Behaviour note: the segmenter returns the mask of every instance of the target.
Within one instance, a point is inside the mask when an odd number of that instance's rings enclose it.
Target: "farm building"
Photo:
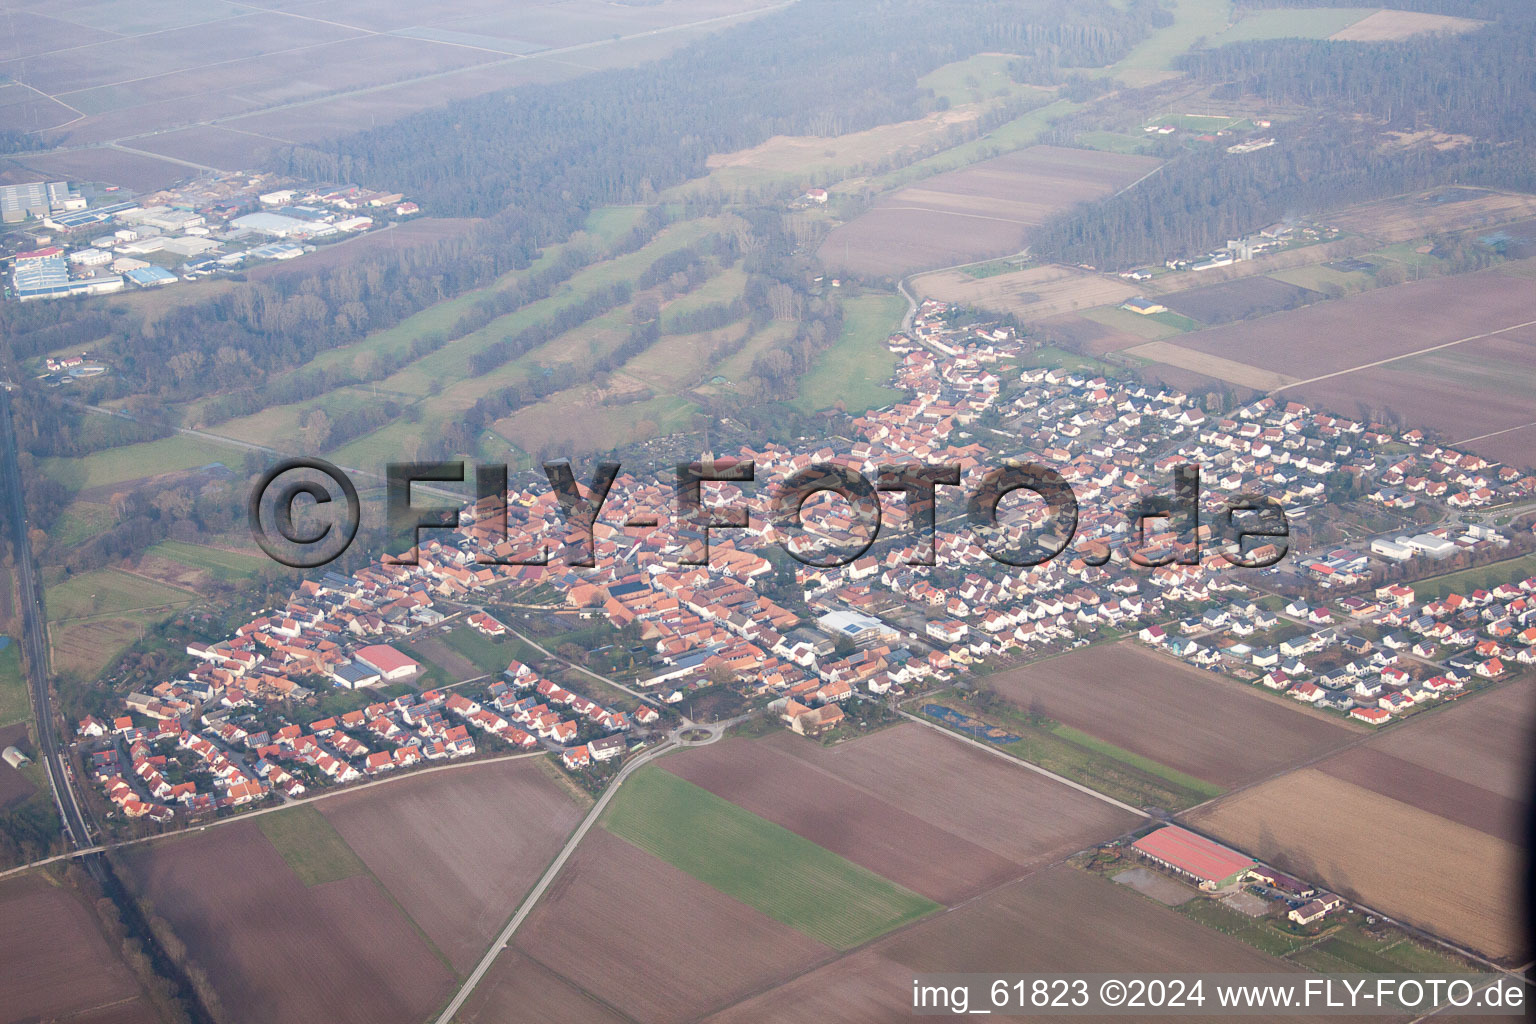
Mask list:
[[[1152,299],[1138,296],[1127,300],[1122,304],[1121,308],[1141,315],[1151,315],[1166,311],[1166,306]]]
[[[1144,856],[1158,864],[1197,881],[1201,889],[1216,889],[1237,883],[1258,865],[1255,860],[1178,826],[1165,826],[1135,841],[1132,846]]]
[[[14,768],[18,769],[25,764],[30,763],[30,759],[16,746],[12,745],[6,747],[0,757],[3,757],[5,763]]]
[[[420,671],[420,665],[405,655],[386,645],[370,645],[357,650],[354,656],[357,662],[378,672],[385,682],[394,682],[410,678]]]

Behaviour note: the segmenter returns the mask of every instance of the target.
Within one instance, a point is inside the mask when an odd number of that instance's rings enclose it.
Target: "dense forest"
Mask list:
[[[370,382],[513,309],[547,295],[583,265],[577,258],[485,299],[453,329],[424,338],[400,356],[342,370],[296,371],[321,352],[359,340],[424,308],[526,267],[543,247],[570,237],[596,206],[637,200],[703,171],[708,154],[754,144],[780,132],[832,134],[919,115],[935,101],[916,86],[921,73],[988,48],[1023,53],[1043,70],[1105,63],[1118,57],[1168,15],[1155,0],[1133,0],[1124,11],[1103,0],[892,0],[866,4],[804,0],[794,6],[698,41],[668,59],[633,69],[599,72],[560,85],[530,85],[425,111],[385,127],[281,154],[275,169],[321,180],[385,182],[420,196],[435,215],[468,214],[483,218],[467,232],[433,243],[366,254],[348,265],[326,269],[286,268],[209,300],[173,308],[149,323],[122,310],[67,302],[0,305],[0,332],[8,343],[0,359],[14,362],[77,343],[110,353],[117,373],[93,386],[93,400],[150,394],[166,405],[221,393],[205,423],[311,397],[343,384]],[[64,454],[143,439],[144,431],[88,425],[78,411],[58,413],[47,431],[34,432],[36,454]],[[652,238],[665,219],[658,212],[609,253],[633,251]],[[508,354],[529,339],[508,339]],[[150,421],[150,436],[169,426]]]
[[[1536,49],[1536,21],[1527,7],[1512,15],[1500,0],[1478,5],[1485,15],[1505,18],[1498,24],[1455,37],[1429,36],[1403,42],[1372,44],[1293,39],[1237,43],[1184,56],[1180,64],[1221,99],[1255,99],[1281,107],[1306,107],[1317,114],[1275,126],[1276,147],[1234,156],[1217,149],[1181,154],[1132,191],[1071,210],[1053,219],[1034,236],[1035,250],[1063,261],[1117,269],[1199,253],[1286,215],[1321,212],[1361,201],[1452,182],[1529,190],[1536,188],[1536,86],[1528,58]],[[1473,141],[1451,149],[1390,145],[1383,132],[1430,130],[1468,136]]]
[[[775,135],[835,135],[920,116],[925,110],[917,78],[940,65],[989,49],[1020,53],[1045,67],[1100,66],[1119,58],[1167,13],[1153,0],[1136,0],[1124,11],[1102,0],[885,0],[857,4],[839,0],[805,0],[684,48],[666,60],[637,68],[598,73],[560,84],[531,85],[449,104],[321,146],[293,147],[277,157],[277,170],[319,180],[385,182],[417,195],[437,214],[483,216],[508,208],[539,212],[550,221],[606,203],[649,201],[657,191],[704,173],[707,156],[753,146]]]

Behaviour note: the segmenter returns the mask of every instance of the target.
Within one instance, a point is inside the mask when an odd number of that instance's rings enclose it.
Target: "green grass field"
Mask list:
[[[15,638],[7,638],[11,641],[0,651],[0,728],[25,720],[30,717],[30,706],[26,683],[21,662],[19,645]]]
[[[1153,32],[1124,59],[1097,73],[1122,79],[1133,86],[1144,85],[1164,77],[1172,68],[1174,59],[1187,51],[1202,37],[1214,36],[1226,27],[1230,19],[1232,7],[1230,0],[1174,0],[1174,24]]]
[[[1466,596],[1478,589],[1489,589],[1502,583],[1520,581],[1536,573],[1536,552],[1516,558],[1427,579],[1409,584],[1414,588],[1416,601],[1423,602],[1438,600],[1451,593],[1456,593]]]
[[[979,138],[942,151],[906,167],[866,179],[862,184],[871,191],[888,190],[944,172],[968,166],[990,157],[1013,151],[1036,143],[1055,121],[1081,109],[1082,104],[1063,99],[1054,101],[1030,111]]]
[[[997,97],[1018,95],[1030,90],[1014,82],[1009,72],[1009,64],[1014,58],[1007,54],[988,53],[975,55],[964,60],[945,65],[918,79],[919,88],[934,89],[936,98],[945,99],[953,106],[983,102]]]
[[[1219,46],[1237,42],[1287,38],[1322,39],[1354,24],[1375,11],[1371,8],[1308,8],[1302,9],[1279,9],[1255,11],[1242,18],[1225,31],[1213,36],[1209,45]]]
[[[1118,306],[1106,306],[1084,311],[1081,315],[1105,326],[1151,340],[1159,340],[1184,332],[1185,328],[1180,327],[1177,322],[1170,322],[1164,319],[1164,314],[1142,315],[1122,309]]]
[[[56,622],[61,620],[130,613],[142,610],[180,607],[191,603],[198,598],[196,594],[113,569],[103,569],[75,575],[47,587],[45,596],[49,621]]]
[[[608,830],[730,896],[819,941],[843,951],[941,908],[928,900],[684,780],[653,766],[640,770],[622,785],[603,823]]]
[[[997,726],[1018,737],[1016,742],[994,744],[1003,752],[1077,782],[1133,806],[1182,810],[1218,795],[1224,790],[1213,784],[1188,775],[1057,722],[1038,722],[1000,702],[984,711],[959,700],[945,700],[939,693],[933,701]]]
[[[1101,151],[1125,154],[1143,154],[1149,152],[1151,148],[1139,132],[1135,135],[1110,131],[1090,131],[1078,133],[1075,140],[1078,146]]]
[[[1201,326],[1199,322],[1188,316],[1176,313],[1170,310],[1166,310],[1162,312],[1151,314],[1144,318],[1155,321],[1171,328],[1176,332],[1180,333],[1198,330]]]
[[[1213,798],[1224,792],[1221,787],[1187,774],[1106,742],[1061,723],[1055,723],[1049,728],[1052,733],[1076,745],[1093,751],[1152,775],[1206,798]]]
[[[257,819],[258,827],[292,870],[307,887],[365,874],[367,870],[362,862],[325,818],[314,807],[306,806],[263,815]]]
[[[899,358],[884,344],[890,333],[899,329],[907,304],[895,295],[870,294],[843,301],[843,330],[837,342],[819,357],[801,382],[800,394],[793,404],[805,413],[833,407],[840,401],[848,412],[856,413],[890,404],[901,399],[905,393],[888,386]]]
[[[207,571],[217,579],[228,582],[244,579],[273,564],[270,560],[262,556],[242,553],[200,545],[174,541],[164,541],[148,549],[147,554],[160,556],[189,567]]]
[[[41,461],[40,466],[48,476],[72,488],[85,488],[105,486],[168,472],[190,469],[217,462],[239,468],[243,463],[243,454],[238,448],[185,435],[175,435],[160,440],[116,447],[94,452],[82,458],[49,458]]]
[[[115,517],[108,505],[86,502],[71,502],[48,531],[49,537],[54,544],[68,547],[78,544],[107,529],[114,523]]]
[[[467,658],[486,673],[500,675],[512,660],[526,660],[522,653],[533,651],[514,638],[494,639],[486,636],[461,621],[456,620],[451,632],[439,635],[446,646]]]
[[[1319,292],[1335,287],[1350,291],[1357,291],[1369,284],[1372,275],[1363,271],[1339,271],[1320,264],[1312,264],[1280,271],[1267,275],[1274,280]]]

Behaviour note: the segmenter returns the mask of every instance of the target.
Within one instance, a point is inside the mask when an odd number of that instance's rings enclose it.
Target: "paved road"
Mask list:
[[[43,596],[28,538],[29,528],[8,390],[0,389],[0,487],[6,494],[17,578],[29,685],[33,703],[39,750],[68,839],[77,849],[91,846],[91,828],[74,788],[73,777],[61,755],[48,683]],[[93,873],[100,870],[93,860],[87,862]]]
[[[542,896],[557,876],[582,839],[596,822],[609,802],[628,776],[651,760],[676,748],[672,741],[668,740],[636,757],[623,767],[567,841],[553,862],[528,895],[476,967],[469,975],[437,1019],[437,1024],[451,1024],[463,1004],[488,971]]]
[[[566,659],[550,651],[535,640],[508,626],[509,632],[550,659],[565,665],[598,681],[622,691],[650,705],[661,707],[660,700],[653,694],[646,694],[593,671],[572,661]]]

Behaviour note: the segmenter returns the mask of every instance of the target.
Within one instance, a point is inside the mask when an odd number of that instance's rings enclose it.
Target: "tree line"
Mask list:
[[[1184,152],[1129,192],[1079,206],[1051,219],[1033,237],[1035,250],[1061,261],[1117,269],[1199,253],[1297,211],[1322,211],[1451,182],[1530,191],[1536,186],[1536,87],[1525,56],[1536,49],[1536,20],[1515,18],[1460,36],[1432,36],[1400,43],[1365,44],[1310,40],[1279,40],[1233,44],[1183,57],[1180,64],[1221,98],[1253,97],[1278,105],[1311,107],[1316,113],[1275,127],[1276,146],[1235,156],[1216,148]],[[1475,136],[1470,143],[1442,150],[1426,146],[1384,147],[1382,130],[1426,128]]]

